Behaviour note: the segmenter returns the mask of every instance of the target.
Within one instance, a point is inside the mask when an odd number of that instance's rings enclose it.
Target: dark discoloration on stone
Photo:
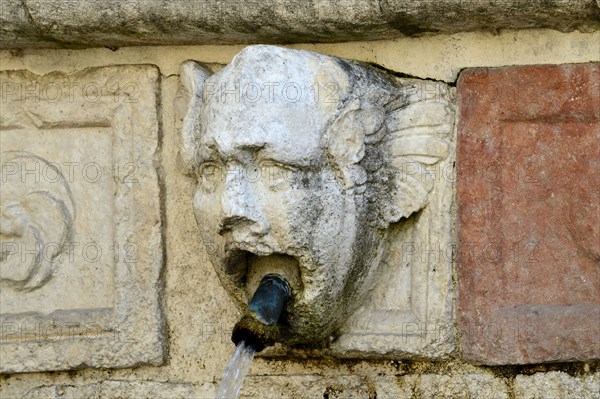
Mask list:
[[[459,277],[459,324],[464,358],[472,362],[487,364],[518,364],[595,359],[600,357],[600,176],[599,130],[600,122],[600,64],[517,67],[467,70],[461,76],[458,86],[461,118],[458,143]]]

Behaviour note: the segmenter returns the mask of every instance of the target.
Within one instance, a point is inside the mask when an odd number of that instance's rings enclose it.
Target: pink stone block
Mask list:
[[[477,68],[462,72],[458,85],[460,117],[457,154],[458,236],[458,319],[463,355],[467,361],[484,364],[518,364],[596,359],[600,356],[600,64],[510,67],[489,69]]]

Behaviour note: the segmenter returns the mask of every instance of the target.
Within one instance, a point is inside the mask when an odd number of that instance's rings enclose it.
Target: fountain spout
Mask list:
[[[232,340],[237,346],[239,342],[244,341],[247,346],[253,347],[256,352],[262,351],[265,347],[274,345],[279,336],[280,326],[277,324],[279,320],[287,302],[291,297],[291,289],[289,284],[286,279],[276,274],[268,274],[263,277],[251,300],[248,305],[247,309],[241,319],[235,324],[232,334]]]

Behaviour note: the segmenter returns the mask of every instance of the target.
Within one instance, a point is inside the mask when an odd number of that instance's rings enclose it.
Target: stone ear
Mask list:
[[[454,112],[451,105],[445,101],[437,102],[417,102],[390,112],[386,118],[387,136],[386,145],[383,150],[389,158],[386,166],[393,181],[391,191],[383,196],[382,214],[384,226],[397,222],[402,218],[406,218],[423,208],[427,205],[429,194],[434,186],[434,176],[427,168],[446,158],[449,151],[450,139],[454,129]],[[443,174],[437,174],[438,179]]]
[[[203,92],[206,79],[211,75],[210,71],[196,62],[191,60],[187,60],[180,65],[180,79],[183,90],[183,95],[187,101],[187,111],[183,120],[182,135],[182,147],[180,153],[182,163],[186,172],[190,173],[197,164],[197,155],[198,143],[200,136],[200,115],[203,98]]]

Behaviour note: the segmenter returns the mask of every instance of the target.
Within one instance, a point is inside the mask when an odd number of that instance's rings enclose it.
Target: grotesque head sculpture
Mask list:
[[[290,344],[322,342],[355,310],[371,286],[386,250],[386,236],[389,225],[409,216],[425,206],[432,182],[424,166],[446,155],[446,145],[431,132],[430,121],[418,137],[406,134],[406,128],[423,122],[418,110],[419,92],[413,85],[401,84],[392,77],[366,65],[310,52],[267,46],[250,46],[237,55],[227,67],[212,76],[198,64],[188,61],[182,65],[182,81],[191,98],[184,122],[182,158],[189,173],[197,175],[198,185],[193,204],[198,225],[212,263],[224,287],[242,309],[263,275],[278,273],[290,282],[293,293],[283,318],[281,341]]]

